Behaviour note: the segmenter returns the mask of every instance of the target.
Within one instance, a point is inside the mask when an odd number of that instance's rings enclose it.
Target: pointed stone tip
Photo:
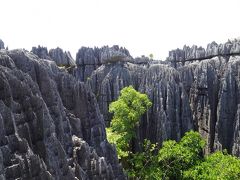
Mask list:
[[[5,49],[4,44],[4,43],[0,38],[0,49]]]

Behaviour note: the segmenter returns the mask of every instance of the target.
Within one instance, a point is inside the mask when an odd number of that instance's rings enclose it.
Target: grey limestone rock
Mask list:
[[[71,55],[69,51],[67,52],[65,51],[64,53],[62,49],[58,47],[59,48],[54,49],[50,49],[49,51],[49,55],[51,58],[52,59],[55,61],[58,66],[75,66],[75,62]]]
[[[46,59],[51,60],[51,56],[50,58],[47,47],[37,46],[39,47],[32,47],[32,48],[31,52],[35,54],[40,58],[42,59]]]
[[[173,50],[169,52],[169,57],[167,57],[167,61],[168,61],[170,65],[176,68],[186,65],[195,61],[199,61],[207,59],[210,59],[216,56],[219,56],[228,57],[233,54],[238,55],[240,54],[240,41],[239,39],[235,39],[233,40],[229,40],[225,43],[223,44],[219,44],[219,45],[215,42],[208,44],[206,50],[204,48],[193,45],[191,48],[187,46],[184,46],[183,49],[179,49]]]
[[[31,52],[37,55],[39,58],[44,59],[50,60],[55,62],[58,66],[63,66],[68,67],[75,66],[75,62],[70,53],[71,52],[64,52],[61,48],[57,47],[56,49],[51,49],[48,51],[49,50],[45,47],[37,46],[39,47],[33,47]]]
[[[227,149],[229,153],[239,156],[240,149],[239,130],[239,101],[237,97],[239,97],[239,65],[238,46],[239,40],[234,40],[219,45],[214,42],[208,45],[207,51],[201,47],[193,46],[190,48],[185,46],[183,50],[178,50],[170,52],[169,59],[175,60],[176,64],[175,68],[170,67],[173,65],[149,62],[145,64],[145,62],[141,63],[119,61],[118,63],[110,63],[99,66],[91,75],[87,82],[88,85],[95,94],[101,111],[108,126],[112,115],[108,113],[109,104],[117,98],[121,89],[126,86],[132,85],[139,91],[147,93],[153,104],[152,108],[143,117],[137,130],[138,136],[137,141],[142,141],[145,137],[157,142],[161,142],[167,139],[174,139],[178,140],[184,133],[190,129],[198,130],[208,143],[204,153],[209,153],[218,150]],[[178,61],[190,57],[190,62]]]
[[[55,63],[47,60],[40,59],[35,55],[24,50],[15,50],[11,51],[0,51],[0,177],[4,179],[91,179],[126,179],[118,162],[115,149],[106,141],[105,125],[94,96],[90,90],[82,83],[78,81],[65,70],[57,67]],[[90,158],[82,159],[83,154]],[[79,140],[79,144],[75,142]],[[84,163],[88,164],[85,167]]]
[[[112,115],[108,111],[109,104],[118,98],[120,90],[124,87],[131,85],[137,90],[147,94],[153,104],[149,110],[141,119],[138,127],[136,127],[137,137],[133,143],[134,150],[140,150],[139,143],[147,138],[160,144],[167,139],[179,140],[190,129],[198,130],[208,143],[204,153],[208,153],[218,150],[227,149],[229,153],[240,156],[240,93],[240,49],[239,40],[235,39],[219,45],[214,42],[208,45],[207,49],[195,46],[170,51],[167,62],[154,61],[144,57],[133,59],[127,50],[118,46],[97,48],[88,48],[84,47],[79,50],[76,57],[76,66],[69,71],[64,68],[60,68],[56,65],[73,66],[70,62],[72,58],[60,49],[50,50],[40,47],[33,49],[34,55],[24,50],[0,50],[0,178],[5,179],[101,179],[126,179],[118,161],[116,151],[106,140],[105,124],[109,125]]]
[[[240,156],[239,151],[240,142],[239,139],[239,99],[237,98],[239,95],[239,66],[240,56],[231,56],[230,58],[220,57],[216,57],[199,62],[196,62],[177,69],[181,73],[181,78],[188,96],[193,118],[194,125],[194,129],[198,130],[207,141],[207,146],[204,152],[209,153],[218,150],[227,149],[229,153]]]
[[[218,55],[218,45],[214,40],[213,42],[207,45],[206,54],[206,56],[217,55]]]
[[[124,87],[131,85],[136,89],[141,92],[147,93],[153,104],[153,105],[149,111],[142,119],[137,131],[138,133],[138,137],[137,141],[142,141],[146,138],[150,139],[154,142],[159,142],[160,144],[167,139],[179,139],[187,131],[193,127],[191,112],[186,92],[181,83],[179,74],[175,69],[165,65],[159,64],[144,66],[139,65],[128,62],[118,62],[120,63],[108,64],[104,64],[92,73],[92,76],[88,79],[87,83],[95,94],[101,111],[108,125],[112,115],[108,113],[108,108],[110,103],[118,98],[120,90]],[[138,144],[136,141],[136,149]]]
[[[100,61],[102,64],[118,62],[119,61],[131,61],[132,59],[126,49],[122,48],[119,48],[118,46],[114,46],[110,48],[108,47],[103,47],[101,50],[100,57]]]
[[[4,43],[0,38],[0,49],[5,49],[4,44]]]
[[[105,46],[101,48],[94,47],[96,48],[92,48],[84,47],[80,48],[76,56],[76,61],[77,67],[73,72],[74,76],[81,80],[82,81],[86,81],[91,75],[93,71],[103,64],[110,63],[112,63],[120,61],[131,61],[132,59],[131,55],[130,54],[127,49],[117,46],[110,47],[106,46]]]

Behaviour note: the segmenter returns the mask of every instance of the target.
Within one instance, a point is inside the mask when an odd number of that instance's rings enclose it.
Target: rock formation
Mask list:
[[[167,59],[172,66],[176,68],[190,63],[193,62],[198,61],[196,60],[210,59],[216,56],[228,56],[233,54],[238,55],[240,55],[240,39],[236,39],[232,40],[228,40],[228,42],[219,45],[215,42],[213,42],[207,45],[207,49],[201,48],[203,47],[198,47],[195,45],[190,48],[189,46],[184,46],[183,49],[179,49],[173,50],[169,52],[169,56]]]
[[[35,55],[24,50],[14,50],[10,51],[0,50],[0,179],[88,179],[124,179],[124,175],[118,161],[115,149],[107,142],[106,137],[104,121],[101,115],[95,98],[91,91],[82,83],[78,81],[64,70],[57,67],[55,63],[47,60],[40,59]]]
[[[32,48],[31,52],[38,56],[39,58],[44,59],[51,60],[51,56],[50,58],[47,47],[37,46],[39,47],[32,47]]]
[[[138,140],[142,141],[145,138],[151,139],[154,142],[162,143],[163,140],[170,139],[179,139],[187,131],[193,128],[193,125],[190,107],[186,93],[180,79],[179,73],[173,68],[160,64],[155,64],[141,65],[128,62],[120,62],[113,64],[104,64],[94,71],[90,78],[88,79],[87,83],[95,94],[101,111],[108,125],[112,115],[108,113],[108,107],[110,103],[118,98],[120,90],[126,86],[132,85],[139,91],[147,94],[153,103],[153,105],[147,114],[143,117],[138,130]]]
[[[120,61],[129,61],[133,60],[129,52],[124,48],[117,46],[110,47],[106,46],[105,46],[101,48],[92,48],[82,47],[78,52],[76,56],[76,61],[77,67],[74,72],[75,76],[82,81],[86,81],[91,75],[93,71],[103,64],[112,63]]]
[[[69,51],[67,52],[65,51],[64,53],[62,49],[58,47],[59,48],[54,49],[50,49],[49,52],[49,56],[55,61],[58,66],[67,66],[67,67],[71,66],[75,66],[75,62],[72,57]]]
[[[4,43],[0,38],[0,49],[5,49],[4,44]]]
[[[186,46],[181,49],[170,51],[169,56],[165,62],[150,60],[146,57],[132,58],[127,49],[118,46],[97,48],[90,48],[82,47],[78,52],[76,58],[76,66],[70,54],[58,48],[49,51],[43,47],[32,48],[33,53],[23,50],[0,50],[0,179],[126,179],[118,161],[115,149],[106,140],[105,124],[109,125],[112,114],[108,114],[108,107],[110,103],[118,98],[120,90],[124,87],[131,85],[139,91],[147,94],[153,104],[149,110],[141,119],[139,125],[136,129],[137,137],[133,147],[139,149],[139,142],[146,138],[160,144],[167,139],[179,139],[187,131],[191,129],[198,130],[207,141],[206,153],[225,149],[236,156],[240,156],[240,40],[233,40],[219,45],[214,42],[208,45],[206,49],[195,46],[190,47]]]
[[[39,58],[44,59],[55,61],[58,66],[63,66],[68,67],[75,66],[75,62],[72,57],[69,51],[67,52],[62,52],[64,51],[60,48],[59,47],[55,49],[50,49],[48,53],[48,51],[46,47],[43,47],[39,46],[37,47],[33,47],[31,52],[37,55]]]
[[[207,140],[206,154],[207,153],[217,150],[227,149],[231,153],[240,156],[239,124],[238,107],[239,102],[238,98],[239,86],[239,74],[238,62],[240,59],[239,39],[218,45],[214,42],[208,45],[206,51],[203,47],[192,46],[192,48],[184,46],[183,50],[178,49],[170,52],[170,57],[167,58],[168,65],[157,62],[142,63],[137,64],[135,59],[127,62],[121,61],[114,63],[103,64],[96,69],[87,80],[86,82],[95,94],[101,111],[108,126],[112,115],[108,113],[108,107],[111,102],[117,99],[122,88],[126,86],[132,85],[138,90],[148,94],[153,103],[152,107],[146,115],[142,119],[138,130],[138,141],[149,137],[152,141],[161,143],[163,140],[172,138],[178,140],[184,133],[190,129],[198,130]]]

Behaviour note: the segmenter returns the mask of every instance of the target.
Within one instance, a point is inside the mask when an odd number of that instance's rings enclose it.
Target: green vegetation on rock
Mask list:
[[[135,152],[132,146],[132,143],[136,137],[136,132],[135,130],[139,123],[140,118],[148,109],[152,104],[146,95],[136,91],[132,86],[121,89],[121,93],[117,101],[111,103],[110,106],[109,111],[113,113],[113,118],[109,128],[107,128],[107,134],[109,142],[116,145],[117,150],[120,162],[121,162],[130,179],[157,180],[163,179],[166,180],[179,180],[183,179],[192,180],[196,180],[200,179],[207,180],[231,180],[240,179],[240,160],[236,157],[227,154],[222,152],[217,152],[204,157],[203,154],[203,149],[206,143],[205,142],[198,132],[191,131],[186,133],[184,137],[178,142],[171,140],[165,141],[159,151],[157,144],[150,143],[150,140],[145,139],[143,143],[139,145],[143,146],[141,152]]]
[[[113,119],[112,119],[110,128],[107,130],[108,134],[112,134],[112,137],[108,136],[110,141],[116,144],[117,148],[120,158],[127,157],[132,151],[131,143],[136,136],[135,129],[139,122],[140,117],[141,117],[151,105],[152,104],[149,100],[147,96],[147,95],[139,93],[131,86],[124,88],[121,90],[121,94],[117,101],[111,103],[109,109],[110,112],[114,113]]]

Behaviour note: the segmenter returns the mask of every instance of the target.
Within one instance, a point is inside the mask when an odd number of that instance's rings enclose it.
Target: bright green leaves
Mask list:
[[[143,168],[146,165],[143,159],[145,157],[143,153],[138,153],[133,151],[132,144],[133,141],[136,137],[136,132],[135,130],[139,123],[141,117],[148,109],[152,104],[148,98],[146,94],[142,94],[138,92],[131,86],[122,89],[119,97],[117,101],[111,103],[109,107],[109,111],[113,113],[113,118],[109,128],[107,128],[107,134],[109,142],[115,144],[117,149],[118,155],[123,165],[124,169],[128,172],[129,176],[136,177],[142,176],[139,174],[137,174],[138,170]]]
[[[179,144],[184,147],[188,147],[192,151],[196,153],[199,153],[205,145],[206,144],[204,140],[202,138],[199,133],[191,131],[190,131],[185,134],[185,135],[181,140]]]
[[[216,152],[206,157],[204,161],[200,164],[197,166],[192,167],[191,169],[185,172],[184,173],[184,179],[189,179],[196,180],[200,179],[209,180],[235,180],[240,179],[240,160],[236,157],[229,155],[225,155],[221,152]]]
[[[112,118],[111,126],[112,130],[118,132],[118,133],[127,132],[133,131],[132,134],[134,135],[134,129],[138,123],[140,118],[152,104],[149,100],[146,94],[142,94],[138,92],[131,86],[122,89],[120,93],[120,96],[117,101],[111,103],[109,107],[109,111],[113,113],[114,113],[113,120]]]
[[[131,169],[129,169],[129,173],[130,177],[134,177],[139,179],[150,180],[157,180],[162,176],[162,172],[158,164],[158,159],[156,156],[156,150],[157,146],[156,144],[152,144],[150,141],[145,139],[143,144],[143,148],[142,152],[137,152],[133,154],[132,155],[130,161],[129,161],[131,165]]]
[[[122,155],[124,157],[132,151],[131,148],[131,142],[136,136],[135,129],[139,122],[140,117],[143,115],[152,104],[148,98],[146,94],[142,94],[138,92],[131,86],[127,87],[126,87],[121,90],[120,95],[117,101],[111,103],[109,107],[109,111],[113,113],[113,118],[111,122],[110,129],[107,131],[111,132],[111,136],[116,136],[111,138],[108,132],[108,139],[111,143],[115,143],[120,157],[120,159]],[[115,139],[115,142],[111,141],[111,139]]]
[[[236,157],[229,155],[224,154],[221,152],[217,152],[205,157],[205,159],[201,154],[206,142],[201,138],[200,134],[196,132],[191,131],[187,132],[180,142],[169,140],[164,142],[162,148],[160,149],[158,154],[159,168],[162,169],[162,177],[158,177],[161,179],[182,179],[197,180],[201,179],[206,180],[231,180],[240,179],[240,160]]]
[[[167,179],[182,179],[184,171],[199,163],[200,163],[201,159],[202,159],[201,154],[203,148],[205,144],[205,143],[201,137],[198,132],[196,132],[191,131],[186,133],[179,143],[176,143],[176,141],[169,140],[164,142],[162,147],[159,152],[158,157],[159,162],[163,172],[163,177]]]
[[[214,153],[206,157],[203,157],[203,149],[205,145],[205,141],[201,137],[199,133],[191,131],[186,133],[184,137],[178,142],[172,140],[164,141],[162,147],[158,152],[156,144],[152,144],[148,139],[139,145],[143,148],[141,152],[134,152],[132,145],[133,142],[136,137],[136,132],[135,130],[139,123],[140,118],[148,109],[152,104],[146,95],[138,92],[131,86],[122,89],[118,100],[110,104],[109,111],[113,113],[113,118],[109,128],[107,128],[107,133],[108,141],[116,146],[119,158],[124,168],[132,179],[157,180],[163,179],[168,180],[184,179],[193,180],[203,179],[204,180],[231,180],[240,179],[240,161],[238,158],[219,152]]]

